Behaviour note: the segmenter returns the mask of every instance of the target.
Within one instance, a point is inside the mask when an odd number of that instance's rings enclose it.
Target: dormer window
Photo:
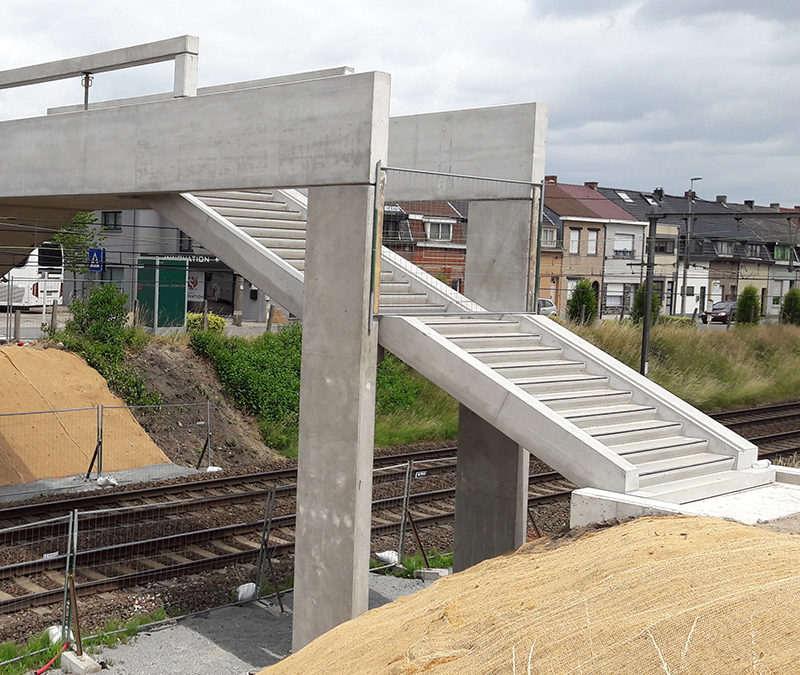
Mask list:
[[[731,256],[734,253],[733,242],[729,241],[716,241],[714,243],[716,254],[719,255]]]
[[[426,234],[429,241],[452,241],[452,231],[453,225],[452,221],[436,220],[426,220],[425,223]]]

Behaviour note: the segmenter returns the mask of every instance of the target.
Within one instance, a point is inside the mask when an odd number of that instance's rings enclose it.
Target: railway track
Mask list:
[[[294,514],[286,510],[295,497],[296,468],[236,476],[220,477],[119,491],[80,495],[56,501],[25,504],[0,509],[0,523],[7,526],[0,533],[0,546],[12,540],[19,546],[28,542],[33,548],[46,532],[51,537],[66,536],[66,519],[53,518],[43,523],[36,519],[78,509],[82,511],[80,536],[84,538],[76,562],[77,593],[84,595],[141,585],[234,565],[252,565],[258,555],[263,518],[257,517],[211,527],[197,527],[187,521],[187,515],[240,505],[255,517],[272,485],[276,486],[276,513],[272,525],[269,548],[276,557],[293,551]],[[16,560],[5,558],[0,571],[0,614],[61,601],[66,555],[42,550],[36,559]],[[444,448],[376,458],[375,485],[403,482],[408,460],[415,461],[415,480],[423,480],[455,471],[455,448]],[[451,522],[454,516],[454,487],[413,494],[408,508],[417,526],[425,527]],[[800,420],[800,403],[715,414],[714,418],[732,428],[768,422]],[[566,498],[575,487],[554,471],[530,475],[529,500],[533,506]],[[372,536],[387,535],[399,531],[402,497],[393,496],[373,501]],[[749,437],[759,448],[763,458],[800,451],[800,429]],[[170,522],[169,533],[132,539],[124,529],[133,521],[146,532],[146,522]],[[118,535],[122,542],[102,542],[104,532]]]

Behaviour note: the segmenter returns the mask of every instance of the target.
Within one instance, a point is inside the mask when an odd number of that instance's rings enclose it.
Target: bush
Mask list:
[[[567,318],[573,322],[581,322],[582,312],[583,314],[583,323],[593,323],[597,316],[597,297],[590,283],[587,279],[581,279],[578,282],[570,298],[567,303]]]
[[[111,284],[105,284],[92,290],[87,301],[75,300],[70,305],[72,317],[67,323],[64,330],[51,337],[61,340],[67,349],[80,355],[107,380],[110,389],[123,398],[128,405],[147,405],[160,404],[162,400],[159,394],[148,390],[143,380],[124,363],[126,349],[139,349],[147,339],[136,328],[127,326],[127,296]]]
[[[789,324],[800,325],[800,289],[791,287],[784,297],[781,308],[781,322]]]
[[[688,317],[669,315],[658,316],[657,324],[662,325],[672,325],[688,327],[697,327],[692,317]]]
[[[635,323],[641,322],[645,311],[646,289],[646,285],[643,281],[639,286],[634,297],[631,313],[631,317]],[[653,323],[657,323],[660,312],[661,304],[660,294],[653,290],[651,314]]]
[[[759,297],[757,289],[752,286],[747,286],[742,292],[737,301],[735,320],[739,324],[755,324],[759,323],[761,310]]]
[[[223,333],[225,328],[225,319],[210,312],[207,315],[207,330],[213,333]],[[187,313],[187,332],[199,331],[202,330],[202,319],[203,315],[198,313]]]

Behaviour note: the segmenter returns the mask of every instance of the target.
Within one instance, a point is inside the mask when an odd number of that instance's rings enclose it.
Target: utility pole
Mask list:
[[[693,211],[693,198],[694,196],[693,185],[695,181],[702,180],[702,177],[692,177],[690,180],[690,189],[687,195],[688,201],[688,215],[687,219],[683,266],[683,272],[681,296],[681,316],[685,316],[686,310],[686,291],[688,279],[688,270],[690,258],[690,245],[692,232],[693,220],[692,209]]]
[[[648,214],[649,224],[649,232],[647,244],[645,307],[642,319],[643,325],[640,370],[641,375],[647,376],[649,367],[649,348],[652,319],[653,285],[655,254],[655,247],[658,219],[663,216],[654,209]]]

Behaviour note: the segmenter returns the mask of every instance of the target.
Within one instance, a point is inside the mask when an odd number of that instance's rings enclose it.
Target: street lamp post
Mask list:
[[[693,204],[693,196],[694,194],[693,185],[695,181],[702,180],[702,177],[692,177],[690,180],[690,189],[687,196],[688,200],[688,208],[687,227],[685,240],[681,297],[681,315],[685,317],[686,309],[686,301],[688,277],[688,271],[690,256],[690,244],[692,232],[693,220],[692,212]]]

